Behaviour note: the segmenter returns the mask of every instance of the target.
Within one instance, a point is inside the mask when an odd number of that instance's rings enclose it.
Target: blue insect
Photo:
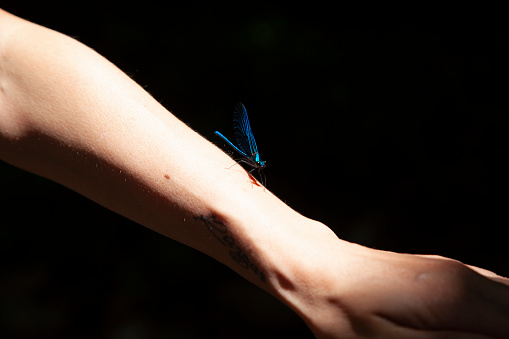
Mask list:
[[[213,132],[227,143],[244,158],[239,160],[239,162],[243,162],[253,167],[249,173],[249,174],[255,169],[257,169],[261,176],[261,170],[266,166],[266,162],[261,160],[257,147],[257,145],[251,129],[247,113],[243,104],[239,102],[236,106],[233,117],[234,132],[237,143],[237,147],[218,131]]]

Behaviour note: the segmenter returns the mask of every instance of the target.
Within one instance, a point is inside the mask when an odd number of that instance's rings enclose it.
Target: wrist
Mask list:
[[[249,225],[245,227],[236,227],[231,229],[240,230],[244,234],[238,237],[248,242],[242,246],[261,273],[260,277],[237,269],[236,271],[255,284],[273,295],[296,312],[300,316],[312,327],[316,312],[325,309],[318,305],[327,301],[327,292],[337,289],[326,288],[338,283],[338,273],[344,259],[342,253],[350,251],[352,246],[356,246],[340,239],[324,224],[304,217],[281,203],[285,207],[270,217],[265,213],[260,216],[253,215],[249,220]],[[264,210],[256,208],[254,211]],[[245,218],[246,212],[241,214]],[[333,260],[335,265],[330,266]]]
[[[265,286],[257,284],[272,294],[298,314],[307,324],[314,333],[320,337],[327,337],[327,331],[336,332],[352,333],[352,327],[348,311],[342,307],[342,301],[355,286],[349,285],[349,280],[345,272],[355,268],[356,264],[361,264],[355,259],[370,257],[378,252],[340,239],[325,225],[319,222],[297,215],[293,223],[285,223],[283,227],[278,227],[277,232],[282,232],[285,236],[280,236],[276,234],[274,244],[269,241],[262,242],[262,260],[267,279]]]

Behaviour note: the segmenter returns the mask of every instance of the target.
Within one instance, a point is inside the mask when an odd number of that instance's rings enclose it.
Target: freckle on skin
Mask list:
[[[163,176],[167,179],[168,179],[171,177],[167,174],[166,174]]]

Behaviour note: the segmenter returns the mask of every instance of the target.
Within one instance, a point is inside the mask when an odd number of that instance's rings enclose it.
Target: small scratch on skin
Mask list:
[[[248,172],[248,175],[251,181],[251,183],[259,187],[262,187],[262,185],[258,183],[256,179],[252,176],[252,174]]]

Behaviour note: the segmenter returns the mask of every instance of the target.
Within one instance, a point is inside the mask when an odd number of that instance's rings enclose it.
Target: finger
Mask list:
[[[456,311],[448,314],[448,322],[442,324],[443,328],[450,330],[468,331],[471,333],[480,333],[496,338],[509,338],[509,287],[490,278],[475,270],[468,270],[464,280],[467,284],[468,288],[464,291],[463,296],[460,295],[455,307]]]
[[[509,288],[506,284],[498,282],[498,280],[493,279],[480,279],[477,282],[477,288],[480,299],[480,303],[476,310],[478,313],[477,321],[487,329],[490,329],[490,333],[495,334],[497,338],[509,338]]]
[[[478,273],[484,276],[503,284],[509,286],[509,279],[505,277],[500,276],[493,272],[485,269],[470,265],[465,265],[468,267]]]
[[[484,276],[502,283],[508,285],[509,285],[509,279],[505,277],[499,275],[491,271],[478,267],[472,265],[468,265],[463,263],[462,264],[468,267],[478,273]],[[442,260],[450,260],[459,262],[459,261],[452,259],[435,255],[418,255],[425,258],[428,258]]]

